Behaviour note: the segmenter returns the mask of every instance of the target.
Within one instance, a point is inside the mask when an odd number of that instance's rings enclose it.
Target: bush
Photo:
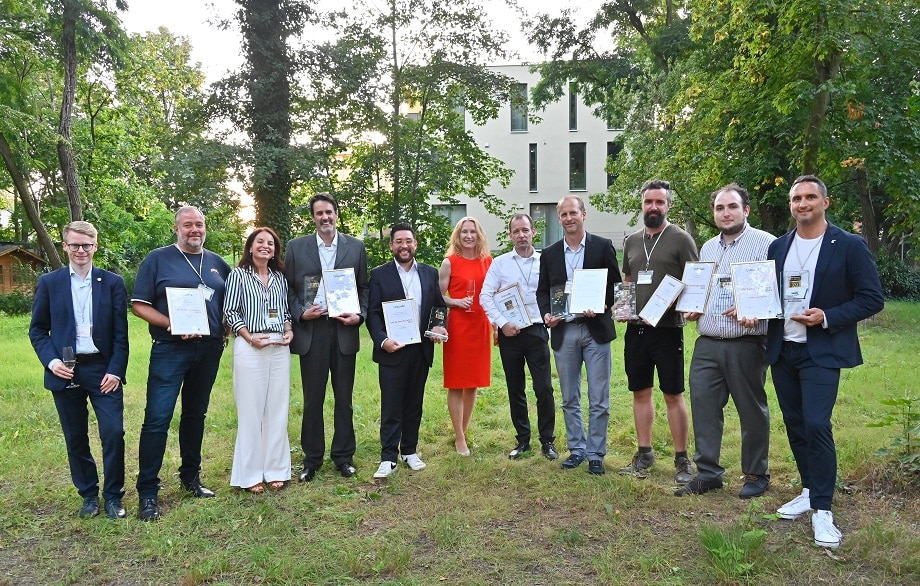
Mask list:
[[[877,264],[883,290],[886,299],[895,300],[905,300],[916,301],[920,300],[920,275],[897,257],[886,253],[881,253],[877,260]]]
[[[21,315],[30,313],[33,300],[33,296],[31,292],[23,291],[15,291],[10,293],[0,294],[0,314],[7,315]]]

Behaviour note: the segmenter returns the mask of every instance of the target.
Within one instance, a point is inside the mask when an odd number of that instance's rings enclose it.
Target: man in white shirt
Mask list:
[[[500,256],[494,260],[486,276],[480,295],[480,302],[492,324],[498,328],[498,345],[507,384],[511,419],[516,431],[516,445],[509,454],[509,459],[518,459],[530,451],[531,430],[526,395],[525,361],[530,371],[537,403],[538,430],[542,453],[549,461],[559,458],[554,443],[555,407],[551,377],[548,334],[540,315],[536,294],[540,271],[540,254],[536,252],[532,244],[534,231],[532,218],[526,214],[520,213],[513,216],[509,223],[509,233],[515,249]],[[512,322],[496,302],[495,293],[513,285],[518,286],[525,305],[527,325]]]

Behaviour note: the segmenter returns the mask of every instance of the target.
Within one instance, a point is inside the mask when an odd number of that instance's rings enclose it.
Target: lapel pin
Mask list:
[[[832,241],[831,239],[831,244],[835,243],[836,241],[834,238]]]

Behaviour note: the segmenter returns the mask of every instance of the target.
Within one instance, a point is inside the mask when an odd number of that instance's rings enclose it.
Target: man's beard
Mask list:
[[[657,212],[648,212],[644,214],[643,218],[645,226],[649,228],[657,228],[663,225],[665,219],[664,215]]]
[[[722,232],[723,235],[732,236],[737,234],[741,232],[745,226],[743,222],[736,225],[723,229]]]

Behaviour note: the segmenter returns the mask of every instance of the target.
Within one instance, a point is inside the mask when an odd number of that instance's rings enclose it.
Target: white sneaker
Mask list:
[[[777,513],[782,519],[795,519],[801,515],[811,510],[809,494],[809,489],[803,489],[802,494],[778,508]]]
[[[376,472],[374,473],[373,478],[377,479],[381,479],[386,478],[394,472],[395,472],[397,467],[397,463],[392,461],[382,461],[379,466]]]
[[[834,526],[832,511],[818,510],[812,516],[812,523],[814,534],[815,544],[822,547],[833,548],[839,547],[842,535],[840,531]]]
[[[406,455],[401,456],[402,461],[409,466],[411,470],[416,471],[422,470],[426,467],[426,463],[421,460],[417,453]]]

